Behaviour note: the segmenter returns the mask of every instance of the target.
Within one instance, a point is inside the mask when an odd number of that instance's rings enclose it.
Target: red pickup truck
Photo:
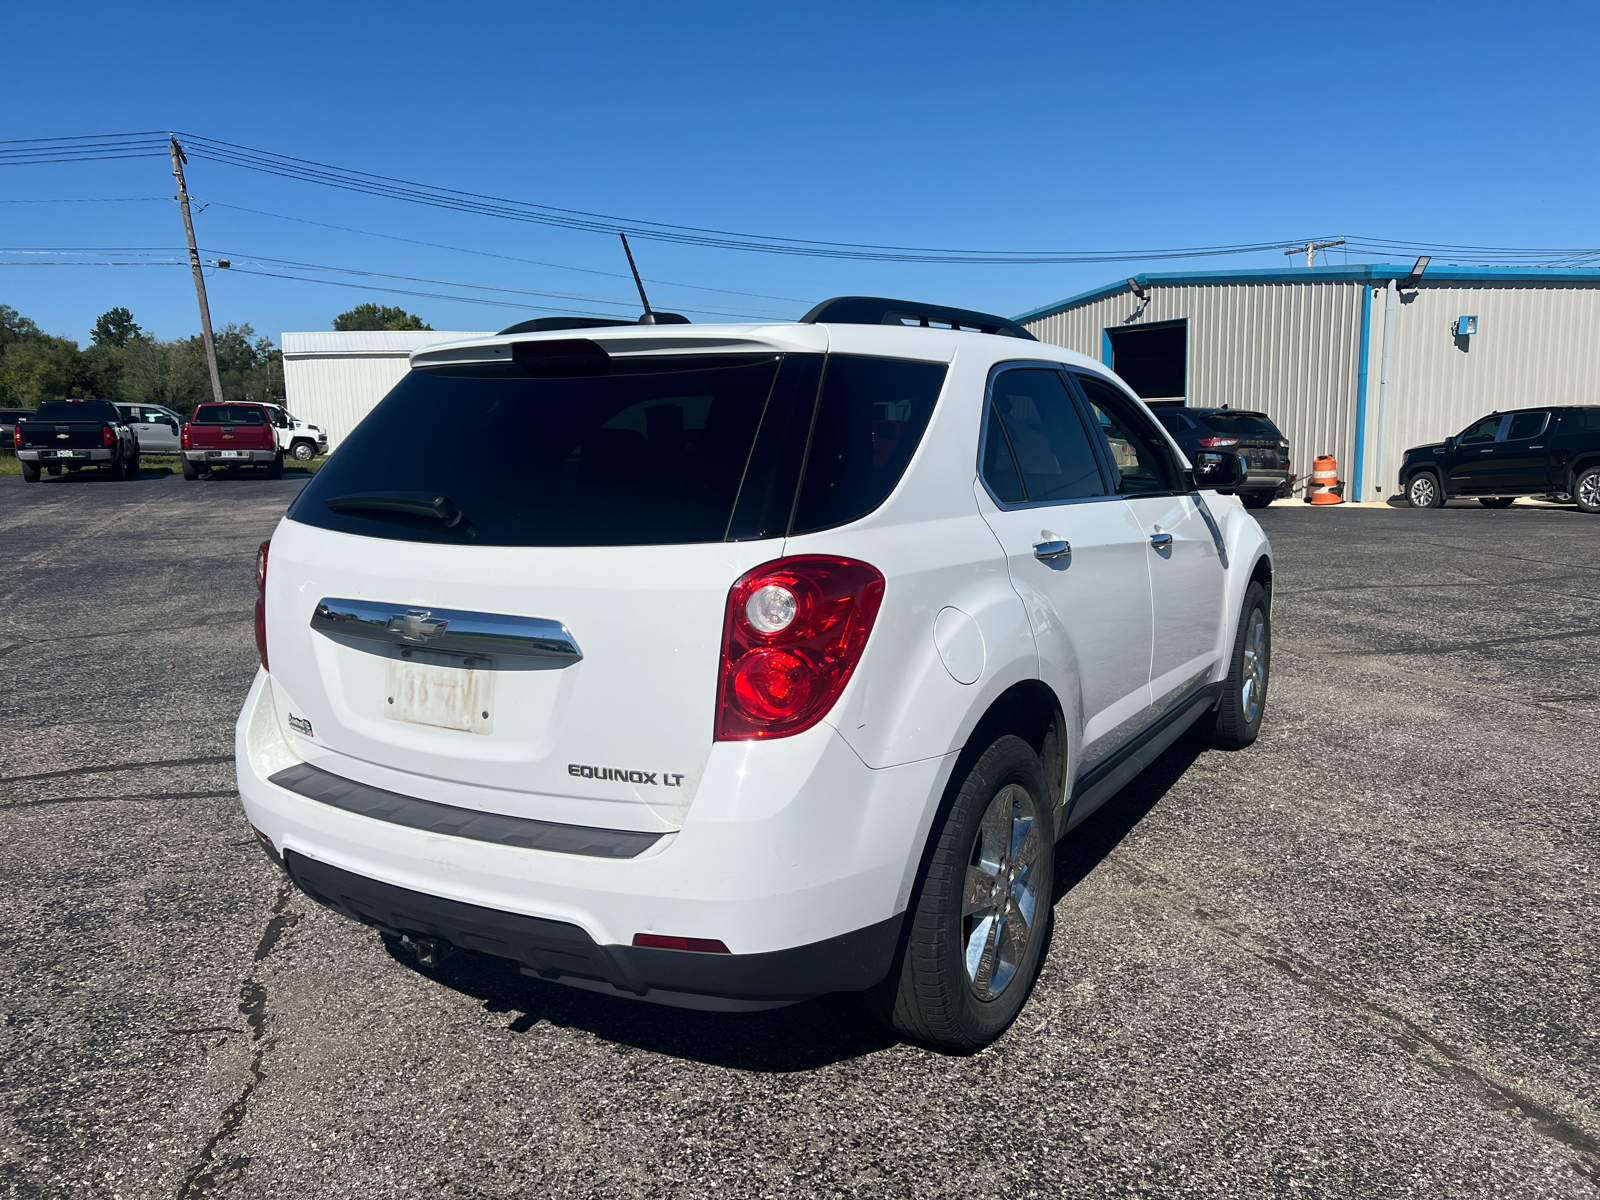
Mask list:
[[[191,418],[181,427],[180,440],[184,477],[188,480],[198,479],[202,471],[222,466],[247,464],[265,467],[268,479],[282,478],[283,456],[265,406],[251,403],[205,403],[197,406]]]

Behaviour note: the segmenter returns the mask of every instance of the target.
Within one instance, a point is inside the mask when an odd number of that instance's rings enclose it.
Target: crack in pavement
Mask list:
[[[256,1089],[266,1078],[262,1060],[276,1046],[276,1039],[264,1037],[268,995],[266,987],[251,973],[241,983],[238,1010],[245,1019],[253,1048],[248,1068],[249,1076],[240,1095],[223,1111],[217,1127],[189,1169],[177,1194],[176,1200],[191,1200],[239,1179],[253,1159],[247,1154],[218,1155],[218,1147],[241,1127]],[[280,887],[266,926],[253,954],[253,962],[257,967],[270,955],[285,933],[299,923],[302,914],[287,911],[294,885],[286,879]]]
[[[80,775],[173,767],[208,765],[234,762],[235,756],[230,753],[225,755],[206,756],[171,760],[157,760],[118,764],[80,767],[18,776],[0,777],[0,784],[7,784]]]
[[[1147,897],[1159,900],[1174,912],[1227,939],[1240,950],[1275,969],[1321,997],[1361,1011],[1369,1024],[1406,1052],[1440,1068],[1491,1109],[1520,1115],[1536,1133],[1569,1149],[1577,1157],[1572,1168],[1591,1181],[1600,1182],[1600,1140],[1576,1123],[1521,1091],[1488,1068],[1474,1064],[1469,1054],[1372,996],[1331,969],[1313,961],[1270,936],[1211,911],[1202,898],[1158,871],[1136,862],[1122,852],[1112,851],[1104,860]]]

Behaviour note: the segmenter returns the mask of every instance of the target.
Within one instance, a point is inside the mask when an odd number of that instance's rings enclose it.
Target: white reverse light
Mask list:
[[[774,634],[786,628],[796,619],[797,599],[789,589],[775,584],[768,584],[758,589],[750,595],[745,606],[746,616],[751,626],[760,633]]]

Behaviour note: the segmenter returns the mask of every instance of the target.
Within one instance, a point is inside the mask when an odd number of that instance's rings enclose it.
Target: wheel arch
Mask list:
[[[1575,487],[1579,477],[1586,471],[1600,465],[1600,450],[1592,450],[1579,453],[1575,456],[1566,470],[1566,492],[1571,493]]]

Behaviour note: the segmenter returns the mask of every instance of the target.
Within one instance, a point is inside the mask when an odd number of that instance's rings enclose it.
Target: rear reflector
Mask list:
[[[672,936],[641,933],[635,933],[632,943],[634,947],[657,948],[707,953],[730,954],[729,950],[721,940]]]

